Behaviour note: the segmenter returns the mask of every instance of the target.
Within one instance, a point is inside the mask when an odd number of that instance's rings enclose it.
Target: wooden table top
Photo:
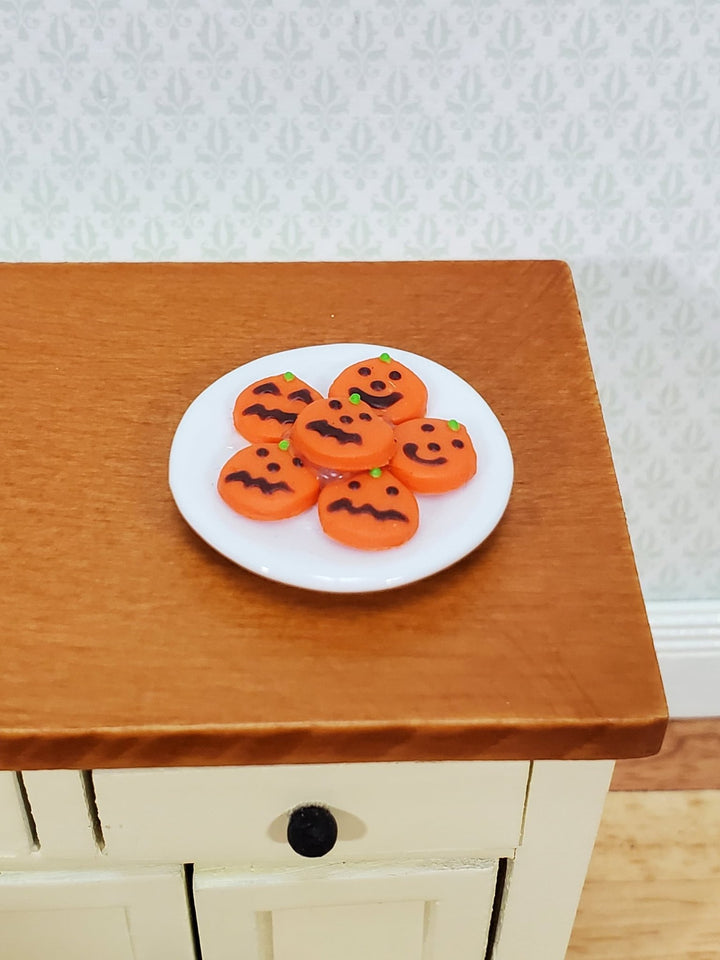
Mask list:
[[[2,265],[1,353],[3,465],[2,628],[0,651],[0,766],[7,769],[70,768],[441,759],[582,759],[642,756],[659,750],[666,721],[666,709],[570,274],[563,262],[482,263]],[[508,509],[495,534],[463,562],[418,584],[371,595],[324,595],[272,583],[235,566],[202,542],[181,519],[167,488],[167,459],[173,433],[188,403],[218,376],[258,356],[296,346],[349,340],[384,343],[431,357],[473,384],[497,413],[514,449],[516,480]]]

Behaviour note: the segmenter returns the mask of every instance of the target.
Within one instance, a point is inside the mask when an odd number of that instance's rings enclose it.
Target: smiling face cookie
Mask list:
[[[396,449],[389,467],[410,489],[420,493],[439,494],[458,488],[468,481],[477,470],[476,454],[466,428],[454,420],[446,420],[423,418],[402,423],[395,429]]]
[[[315,465],[341,471],[358,471],[386,463],[390,458],[394,449],[393,429],[389,423],[375,414],[354,395],[352,399],[341,400],[336,398],[316,401],[304,409],[297,419],[291,433],[291,440],[296,451]]]
[[[356,363],[342,371],[329,388],[328,395],[332,397],[348,398],[357,393],[363,402],[395,424],[424,415],[427,403],[427,389],[419,377],[406,367],[393,359],[386,352],[379,357]]]
[[[299,413],[310,403],[321,398],[321,394],[289,372],[262,379],[250,385],[238,396],[234,406],[233,417],[235,428],[244,437],[252,442],[279,442],[285,435],[296,419]]]
[[[321,492],[318,503],[319,518],[325,533],[333,539],[348,546],[366,550],[380,550],[398,546],[411,538],[417,530],[419,521],[418,505],[412,492],[387,470],[377,469],[328,484]]]
[[[276,520],[291,517],[303,512],[313,505],[317,499],[320,485],[315,473],[305,466],[304,461],[290,450],[289,441],[284,440],[277,444],[258,444],[247,447],[234,454],[223,467],[217,485],[218,492],[225,502],[238,513],[255,520]]]

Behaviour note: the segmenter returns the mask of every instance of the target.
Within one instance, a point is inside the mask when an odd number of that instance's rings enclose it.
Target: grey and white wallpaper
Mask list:
[[[720,597],[720,0],[373,0],[351,3],[346,0],[0,0],[0,257],[6,260],[379,259],[561,257],[573,266],[645,594],[649,599]]]

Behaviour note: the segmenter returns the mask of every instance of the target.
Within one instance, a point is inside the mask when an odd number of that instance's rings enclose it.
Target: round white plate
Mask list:
[[[508,503],[513,479],[513,461],[507,437],[489,406],[471,386],[449,370],[429,359],[384,345],[354,344],[331,344],[294,349],[259,358],[232,371],[215,381],[194,400],[179,423],[170,451],[169,486],[181,514],[197,534],[224,556],[245,568],[270,579],[303,588],[329,592],[363,592],[385,590],[422,579],[458,561],[486,539],[500,519]],[[315,508],[289,520],[269,522],[252,521],[235,513],[220,497],[215,487],[220,470],[232,454],[249,444],[234,430],[232,412],[236,396],[253,381],[289,370],[325,395],[331,381],[348,365],[386,352],[418,374],[428,387],[428,417],[456,419],[466,425],[478,456],[478,473],[461,489],[439,496],[419,495],[420,529],[410,541],[391,550],[366,552],[340,545],[323,534]]]

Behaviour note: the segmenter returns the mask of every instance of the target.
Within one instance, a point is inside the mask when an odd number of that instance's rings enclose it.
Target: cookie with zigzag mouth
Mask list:
[[[325,533],[333,539],[348,546],[366,550],[382,550],[401,545],[412,537],[418,529],[419,519],[418,504],[412,492],[387,470],[375,468],[368,472],[330,483],[322,490],[318,502],[319,519]]]
[[[331,385],[328,392],[328,396],[347,398],[357,394],[363,402],[395,424],[414,418],[422,417],[426,411],[428,390],[418,376],[407,367],[392,359],[388,353],[383,353],[378,357],[355,363],[341,372]]]
[[[292,451],[288,440],[283,440],[278,444],[255,444],[244,448],[232,456],[223,467],[218,480],[217,487],[220,497],[236,512],[253,520],[277,520],[292,517],[310,508],[317,500],[320,484],[314,472]]]
[[[252,442],[279,442],[287,433],[301,411],[309,404],[321,398],[320,393],[289,371],[282,374],[271,376],[255,382],[244,389],[237,398],[234,406],[233,417],[235,428],[243,437]]]
[[[358,395],[344,400],[334,398],[316,401],[305,408],[297,418],[290,435],[292,443],[297,452],[314,465],[338,471],[352,472],[371,468],[376,465],[387,463],[394,450],[393,430],[390,423],[375,413],[361,401]]]

